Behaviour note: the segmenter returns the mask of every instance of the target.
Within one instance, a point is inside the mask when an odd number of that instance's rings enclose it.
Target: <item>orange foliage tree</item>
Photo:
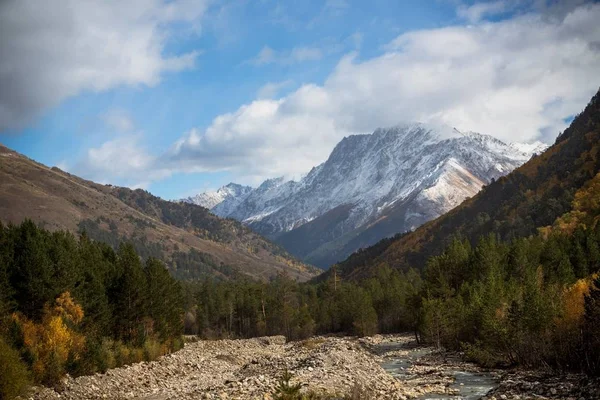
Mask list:
[[[18,314],[13,314],[13,318],[22,328],[24,346],[32,361],[32,370],[36,381],[48,384],[55,383],[63,375],[67,362],[77,361],[83,353],[85,345],[85,337],[76,330],[83,318],[84,314],[82,307],[75,302],[68,291],[60,295],[55,301],[52,307],[47,304],[44,309],[43,317],[40,323],[36,323]]]

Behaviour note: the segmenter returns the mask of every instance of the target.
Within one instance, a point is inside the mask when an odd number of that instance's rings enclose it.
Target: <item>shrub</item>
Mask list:
[[[114,345],[115,364],[118,368],[130,362],[130,354],[131,352],[129,348],[121,342],[117,341]]]
[[[286,369],[283,374],[275,390],[274,400],[301,400],[302,398],[300,391],[302,386],[300,383],[296,384],[291,384],[290,381],[292,378],[292,374]]]
[[[492,368],[497,367],[504,364],[504,360],[491,352],[491,351],[478,343],[473,344],[464,344],[465,357],[469,361],[477,363],[484,367],[488,368]]]
[[[0,399],[11,399],[24,393],[27,387],[30,383],[29,372],[25,364],[21,359],[19,353],[5,342],[1,337],[0,339]]]
[[[109,339],[103,339],[101,345],[101,352],[100,350],[101,357],[99,365],[100,371],[104,372],[108,369],[113,368],[117,366],[117,362],[115,357],[114,346],[114,342]]]
[[[157,359],[164,354],[164,349],[158,341],[151,339],[145,341],[144,346],[144,357],[146,361],[152,361]]]

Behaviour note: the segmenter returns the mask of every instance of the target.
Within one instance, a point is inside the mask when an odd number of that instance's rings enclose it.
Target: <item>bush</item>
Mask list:
[[[150,339],[145,341],[144,346],[144,357],[146,361],[152,361],[157,359],[164,354],[165,349],[163,347],[159,342],[155,340]]]
[[[479,343],[473,344],[464,344],[465,357],[469,361],[474,362],[484,367],[489,368],[494,368],[503,365],[505,360],[492,353],[489,349],[487,349]]]
[[[302,396],[300,392],[302,385],[298,383],[299,384],[291,384],[292,374],[286,369],[281,377],[275,390],[274,397],[275,400],[302,400]]]
[[[0,338],[0,399],[11,399],[19,395],[23,394],[30,383],[29,373],[25,364],[21,359],[19,353],[5,342],[4,339]]]

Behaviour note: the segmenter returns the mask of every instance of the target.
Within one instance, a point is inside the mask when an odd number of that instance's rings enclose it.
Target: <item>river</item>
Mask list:
[[[490,373],[482,371],[470,364],[463,362],[456,357],[438,365],[434,361],[438,359],[433,348],[416,346],[416,342],[411,342],[385,342],[375,346],[374,351],[384,359],[381,365],[387,372],[401,381],[405,384],[419,386],[426,389],[417,399],[458,399],[473,400],[480,399],[497,386],[497,379]],[[441,393],[440,386],[445,390]]]

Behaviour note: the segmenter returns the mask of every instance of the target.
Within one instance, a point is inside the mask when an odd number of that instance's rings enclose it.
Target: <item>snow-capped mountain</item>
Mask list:
[[[226,213],[230,210],[226,207],[230,207],[233,211],[237,206],[237,202],[242,201],[244,197],[254,190],[249,186],[243,186],[235,183],[231,183],[222,187],[216,191],[201,193],[195,196],[189,197],[180,201],[199,205],[212,210],[216,206],[220,205],[224,212]]]
[[[300,181],[286,181],[282,178],[267,180],[257,188],[241,195],[228,197],[211,209],[215,214],[240,220],[259,232],[281,244],[290,252],[316,265],[325,267],[346,257],[357,249],[373,244],[382,238],[412,229],[448,211],[478,192],[483,185],[508,173],[545,148],[543,144],[507,144],[490,136],[471,132],[461,132],[453,128],[415,123],[377,130],[371,134],[349,136],[343,139],[334,149],[326,162],[314,168]]]

